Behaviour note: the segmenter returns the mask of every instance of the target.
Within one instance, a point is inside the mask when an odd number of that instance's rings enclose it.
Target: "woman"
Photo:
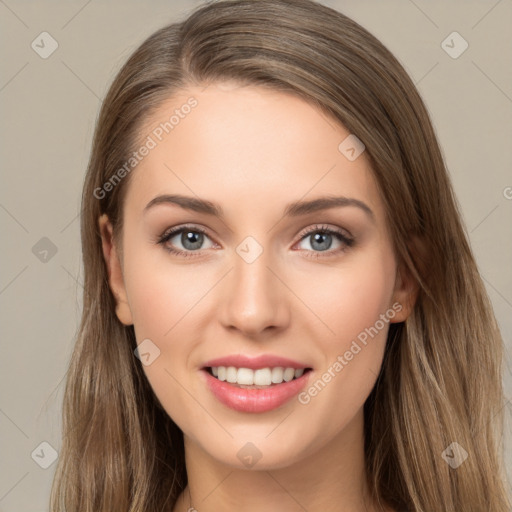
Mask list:
[[[68,377],[64,408],[63,445],[52,492],[51,511],[316,510],[373,511],[508,511],[500,454],[502,341],[457,209],[455,198],[427,111],[408,75],[386,48],[363,28],[340,13],[308,0],[229,0],[204,5],[182,22],[158,30],[136,50],[114,80],[101,109],[83,193],[82,230],[85,282],[83,317]]]

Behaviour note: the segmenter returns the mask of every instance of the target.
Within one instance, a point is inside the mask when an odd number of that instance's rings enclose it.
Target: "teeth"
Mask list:
[[[237,369],[234,367],[227,367],[226,370],[226,381],[230,383],[236,383],[237,381]]]
[[[220,380],[243,386],[269,386],[273,384],[281,384],[283,381],[288,382],[303,375],[305,369],[285,368],[281,367],[269,368],[270,367],[254,370],[246,368],[226,367],[211,367],[212,374]]]

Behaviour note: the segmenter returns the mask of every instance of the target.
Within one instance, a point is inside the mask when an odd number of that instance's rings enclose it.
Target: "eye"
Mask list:
[[[167,231],[158,241],[158,243],[164,246],[169,252],[185,257],[196,256],[193,252],[198,252],[202,249],[207,249],[213,247],[213,244],[204,248],[203,245],[205,239],[209,239],[205,230],[196,226],[180,226]]]
[[[204,229],[197,226],[178,226],[167,231],[157,240],[158,244],[163,245],[166,250],[175,255],[187,257],[194,257],[200,255],[201,250],[214,247],[214,245]],[[307,256],[315,258],[332,256],[345,251],[354,245],[355,240],[344,234],[341,230],[330,228],[326,226],[315,225],[302,233],[300,242],[308,242],[309,247],[303,248],[306,252]],[[210,240],[210,245],[203,247],[205,240]],[[338,248],[331,249],[333,242]]]
[[[329,256],[345,251],[354,245],[354,239],[344,234],[341,230],[329,228],[330,227],[317,225],[310,228],[304,233],[302,233],[301,242],[308,242],[309,247],[304,248],[309,252],[308,256],[313,258]],[[339,246],[331,250],[330,250],[333,244]],[[328,254],[318,254],[323,252]]]

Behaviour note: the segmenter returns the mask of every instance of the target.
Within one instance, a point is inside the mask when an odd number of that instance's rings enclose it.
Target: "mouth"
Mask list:
[[[265,413],[286,406],[292,406],[292,399],[304,389],[312,378],[313,370],[306,361],[301,362],[281,355],[268,353],[252,356],[238,352],[238,354],[225,355],[209,361],[205,361],[200,368],[206,387],[218,401],[229,408],[242,413]]]
[[[252,369],[243,367],[225,366],[210,366],[202,368],[204,371],[217,380],[242,389],[266,389],[278,386],[298,379],[312,370],[312,368],[274,367],[265,367],[256,369]]]
[[[208,366],[202,368],[201,372],[204,377],[205,385],[219,402],[231,409],[243,413],[266,413],[291,403],[292,399],[300,393],[308,383],[312,372],[312,368],[274,367],[267,367],[250,369],[245,367],[223,366]]]

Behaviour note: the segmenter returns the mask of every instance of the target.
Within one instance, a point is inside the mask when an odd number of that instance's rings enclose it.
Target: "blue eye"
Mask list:
[[[345,251],[354,245],[355,240],[345,235],[343,232],[324,226],[315,225],[310,228],[302,235],[299,243],[305,241],[309,240],[310,249],[305,250],[308,256],[315,258],[332,256]],[[157,242],[164,246],[167,251],[178,256],[191,257],[198,256],[202,249],[207,249],[213,247],[213,243],[208,247],[203,247],[204,240],[210,240],[205,230],[196,226],[179,226],[167,231]],[[333,241],[339,244],[338,248],[331,249]],[[180,243],[183,249],[176,249],[176,243]],[[176,237],[177,241],[170,243]]]
[[[180,226],[182,227],[174,228],[163,235],[163,237],[159,239],[158,243],[163,244],[169,252],[182,256],[195,256],[194,252],[198,252],[207,236],[205,231],[202,228],[195,227]],[[185,250],[174,249],[175,244],[167,245],[173,238],[177,238],[179,234],[179,241]]]
[[[329,256],[345,251],[354,245],[354,239],[347,236],[340,231],[329,228],[326,226],[317,226],[310,228],[304,233],[302,235],[301,241],[309,241],[309,245],[312,250],[308,250],[308,256],[316,258],[320,257]],[[334,240],[341,245],[337,248],[330,250]],[[320,254],[323,252],[328,254]]]

